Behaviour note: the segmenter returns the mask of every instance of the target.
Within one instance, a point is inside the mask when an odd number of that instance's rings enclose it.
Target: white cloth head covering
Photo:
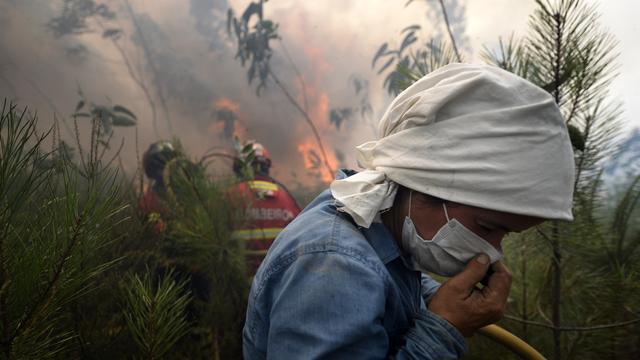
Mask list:
[[[572,220],[572,207],[574,172],[574,157],[565,122],[553,98],[545,91],[522,78],[504,70],[489,65],[449,64],[421,78],[394,99],[379,123],[379,140],[367,142],[357,147],[359,164],[364,170],[350,177],[332,182],[330,188],[340,210],[350,214],[359,226],[369,227],[377,212],[391,207],[399,184],[416,191],[458,203],[494,210],[549,219]]]

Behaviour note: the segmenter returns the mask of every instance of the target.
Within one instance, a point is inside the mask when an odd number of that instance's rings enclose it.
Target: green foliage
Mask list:
[[[576,174],[574,198],[574,223],[553,222],[515,239],[507,250],[512,269],[517,269],[510,312],[517,315],[504,323],[547,354],[553,354],[553,358],[598,358],[627,355],[638,352],[634,345],[638,340],[637,325],[624,325],[626,321],[638,317],[637,302],[640,296],[637,280],[640,269],[637,265],[640,255],[637,244],[640,233],[631,227],[638,196],[637,181],[632,183],[612,211],[614,217],[609,219],[604,208],[607,202],[602,196],[601,176],[604,159],[611,155],[620,122],[618,106],[607,104],[607,88],[615,74],[616,42],[609,34],[600,29],[595,8],[577,0],[560,0],[555,2],[537,1],[538,8],[530,18],[530,34],[521,40],[510,39],[506,44],[500,39],[498,53],[485,49],[484,56],[489,62],[520,75],[548,91],[555,99],[564,115],[576,156]],[[599,330],[600,325],[617,324],[621,326],[606,327],[607,331]]]
[[[346,108],[341,108],[331,109],[329,116],[330,123],[334,124],[338,131],[343,122],[353,116],[353,109],[349,107],[344,107]]]
[[[248,142],[243,145],[238,137],[234,137],[234,149],[237,155],[234,159],[234,167],[239,169],[240,179],[251,180],[255,178],[254,168],[255,154],[252,142]]]
[[[188,332],[188,325],[184,317],[187,306],[190,301],[190,294],[186,290],[187,282],[183,280],[174,280],[172,270],[165,274],[155,284],[148,270],[142,278],[136,275],[132,276],[128,281],[125,288],[127,304],[125,315],[129,329],[142,352],[144,359],[157,359],[162,357],[171,350],[178,340]]]
[[[305,83],[295,64],[285,51],[293,69],[298,75],[302,88],[302,93],[304,100],[304,104],[299,103],[270,67],[270,61],[273,51],[270,44],[272,40],[282,40],[277,32],[278,24],[263,18],[263,6],[264,0],[257,2],[251,2],[244,12],[241,18],[236,18],[232,9],[228,9],[227,24],[227,31],[230,36],[235,35],[238,50],[235,57],[240,59],[243,67],[247,60],[251,61],[247,74],[250,85],[257,75],[259,81],[256,90],[256,95],[259,96],[262,89],[266,87],[268,78],[271,78],[280,89],[287,99],[303,117],[313,134],[322,156],[322,165],[329,174],[333,174],[334,170],[329,162],[321,136],[308,112],[307,96]],[[251,26],[255,17],[255,25]],[[234,33],[230,32],[233,27]]]
[[[446,44],[431,40],[422,47],[412,51],[410,47],[415,41],[415,32],[419,29],[418,25],[406,27],[403,31],[407,33],[398,49],[389,49],[388,43],[384,43],[379,49],[373,59],[371,67],[375,67],[379,59],[387,59],[378,71],[378,74],[382,74],[395,64],[395,68],[386,75],[384,83],[384,86],[389,94],[397,95],[413,83],[425,75],[438,68],[455,61],[455,52]]]
[[[72,115],[74,119],[83,118],[91,119],[99,123],[103,130],[102,134],[111,135],[113,127],[126,127],[135,126],[137,123],[137,118],[135,114],[125,107],[121,105],[116,105],[112,106],[108,105],[99,105],[87,100],[81,90],[78,91],[81,99],[76,106],[75,111]],[[85,107],[87,112],[81,112]]]
[[[488,61],[526,78],[551,93],[560,107],[570,128],[574,147],[579,150],[578,165],[578,185],[590,186],[582,181],[592,179],[599,169],[599,162],[612,153],[611,141],[619,129],[619,119],[620,112],[618,104],[607,105],[604,101],[610,84],[615,74],[615,63],[617,41],[609,34],[599,28],[598,15],[594,7],[577,0],[566,0],[555,3],[537,1],[538,8],[531,18],[530,23],[531,33],[521,41],[510,40],[506,47],[500,41],[500,50],[497,54],[486,49],[484,56]]]
[[[329,113],[329,122],[335,126],[336,130],[340,130],[342,124],[351,120],[359,115],[362,120],[371,124],[371,117],[373,114],[373,109],[369,99],[369,81],[361,77],[353,75],[349,77],[349,83],[353,89],[354,95],[355,105],[349,106],[332,108]]]
[[[148,358],[172,357],[197,358],[239,358],[241,353],[240,337],[249,283],[245,267],[243,243],[232,239],[232,230],[243,223],[243,208],[229,199],[227,189],[230,184],[214,182],[205,173],[205,168],[188,160],[179,142],[174,142],[179,157],[169,163],[164,174],[168,190],[161,196],[168,213],[144,214],[138,206],[141,195],[134,190],[132,179],[121,177],[110,167],[114,160],[105,156],[109,145],[97,118],[93,119],[88,147],[76,132],[76,149],[57,139],[57,129],[41,135],[37,131],[36,120],[16,111],[15,107],[5,104],[0,119],[0,309],[0,353],[2,358],[123,358],[139,353]],[[166,225],[161,231],[149,218],[151,214]],[[42,150],[53,139],[52,152]],[[127,109],[116,109],[125,114]]]
[[[241,352],[241,332],[249,284],[242,241],[232,237],[233,230],[242,227],[244,220],[244,205],[236,203],[226,190],[231,184],[217,183],[207,177],[203,168],[185,159],[176,159],[168,164],[165,173],[165,182],[167,186],[167,203],[173,212],[165,242],[162,247],[162,256],[161,267],[172,267],[185,274],[189,274],[194,295],[194,301],[192,334],[198,334],[212,355],[222,358],[237,358]],[[249,154],[253,151],[245,148]]]
[[[102,37],[106,39],[117,40],[123,35],[123,31],[121,29],[113,28],[108,28],[110,29],[105,29],[102,34]]]
[[[457,49],[444,3],[440,1],[441,10],[446,27],[449,32],[450,44],[445,42],[438,36],[434,36],[424,44],[419,44],[418,32],[422,29],[422,25],[414,24],[405,27],[401,32],[404,36],[397,49],[393,49],[386,42],[381,45],[374,56],[372,62],[372,68],[375,68],[378,61],[384,59],[385,61],[378,71],[378,75],[388,72],[385,78],[384,85],[388,93],[395,96],[411,85],[415,81],[438,68],[455,61],[462,61]],[[457,2],[450,2],[448,6],[454,6],[459,11],[463,11]],[[408,0],[404,6],[409,6],[415,0]],[[429,23],[434,19],[428,19]]]
[[[619,125],[619,105],[607,103],[607,89],[615,74],[616,42],[610,34],[600,28],[596,8],[580,0],[537,1],[537,10],[530,17],[528,35],[522,39],[499,40],[497,52],[486,48],[483,55],[488,62],[520,75],[549,92],[557,102],[565,118],[576,156],[576,174],[573,211],[575,219],[573,223],[551,222],[504,242],[506,258],[515,276],[509,303],[509,315],[501,324],[554,359],[638,357],[639,322],[629,322],[640,317],[637,304],[640,299],[639,268],[640,258],[637,207],[639,197],[638,178],[631,182],[611,209],[605,208],[611,201],[603,198],[601,179],[603,161],[614,153]],[[430,66],[415,67],[416,57],[400,56],[405,48],[402,44],[398,50],[390,50],[387,44],[383,44],[374,57],[373,66],[381,59],[390,59],[379,69],[382,74],[395,63],[397,69],[386,76],[385,88],[395,94],[446,61],[422,61]],[[495,349],[495,345],[479,339],[474,341],[470,358],[509,358],[507,354]],[[403,44],[414,43],[411,32],[418,30],[418,26],[408,26]],[[451,53],[445,59],[454,59]]]
[[[94,279],[116,264],[117,258],[104,261],[94,261],[103,250],[113,242],[109,232],[113,226],[123,220],[125,205],[118,200],[120,191],[115,172],[103,170],[100,177],[85,177],[69,166],[53,167],[41,166],[52,154],[41,151],[43,144],[50,133],[39,135],[36,130],[36,118],[26,117],[26,111],[19,114],[14,106],[4,103],[0,119],[0,227],[0,348],[5,358],[52,358],[67,352],[75,335],[70,327],[67,309],[69,305],[95,288]],[[66,156],[58,156],[59,161],[66,162]]]
[[[240,59],[242,66],[244,66],[248,60],[250,63],[247,73],[249,85],[256,79],[259,81],[255,92],[259,95],[261,90],[266,86],[266,82],[271,71],[270,66],[270,60],[273,53],[270,42],[279,38],[278,32],[278,24],[263,18],[263,0],[256,2],[252,2],[245,10],[240,18],[235,17],[233,10],[229,8],[227,19],[227,31],[230,36],[235,36],[237,43],[237,47],[236,58]]]

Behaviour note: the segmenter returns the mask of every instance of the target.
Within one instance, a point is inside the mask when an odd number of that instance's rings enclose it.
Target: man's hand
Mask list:
[[[446,281],[434,295],[429,305],[429,310],[450,322],[455,327],[465,336],[471,336],[478,329],[501,319],[504,313],[507,299],[510,290],[512,275],[502,262],[498,261],[492,265],[489,265],[489,257],[483,253],[470,261],[462,272]],[[476,288],[476,284],[482,280],[490,266],[494,272],[489,278],[488,285],[481,289]]]

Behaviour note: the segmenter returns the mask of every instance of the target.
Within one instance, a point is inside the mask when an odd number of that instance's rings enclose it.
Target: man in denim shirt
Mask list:
[[[517,76],[489,66],[452,64],[425,76],[398,96],[380,121],[380,139],[358,147],[361,172],[340,171],[330,190],[323,192],[278,236],[254,278],[250,294],[243,338],[245,359],[457,359],[467,350],[463,336],[470,336],[481,327],[499,320],[503,314],[512,278],[501,261],[501,242],[506,233],[523,231],[548,219],[571,220],[573,158],[566,127],[557,107],[548,94]],[[451,277],[442,286],[423,273],[428,271]],[[475,287],[482,280],[484,288]]]

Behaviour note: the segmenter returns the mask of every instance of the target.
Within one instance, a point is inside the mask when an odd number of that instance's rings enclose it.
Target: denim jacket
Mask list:
[[[250,293],[245,326],[243,330],[243,351],[246,359],[458,359],[466,350],[465,340],[451,324],[428,310],[425,303],[440,285],[431,278],[406,268],[402,260],[398,246],[390,233],[382,223],[375,223],[369,228],[358,228],[347,214],[337,211],[331,192],[326,189],[291,223],[277,237],[254,278]],[[345,178],[346,172],[340,171],[337,178]]]

